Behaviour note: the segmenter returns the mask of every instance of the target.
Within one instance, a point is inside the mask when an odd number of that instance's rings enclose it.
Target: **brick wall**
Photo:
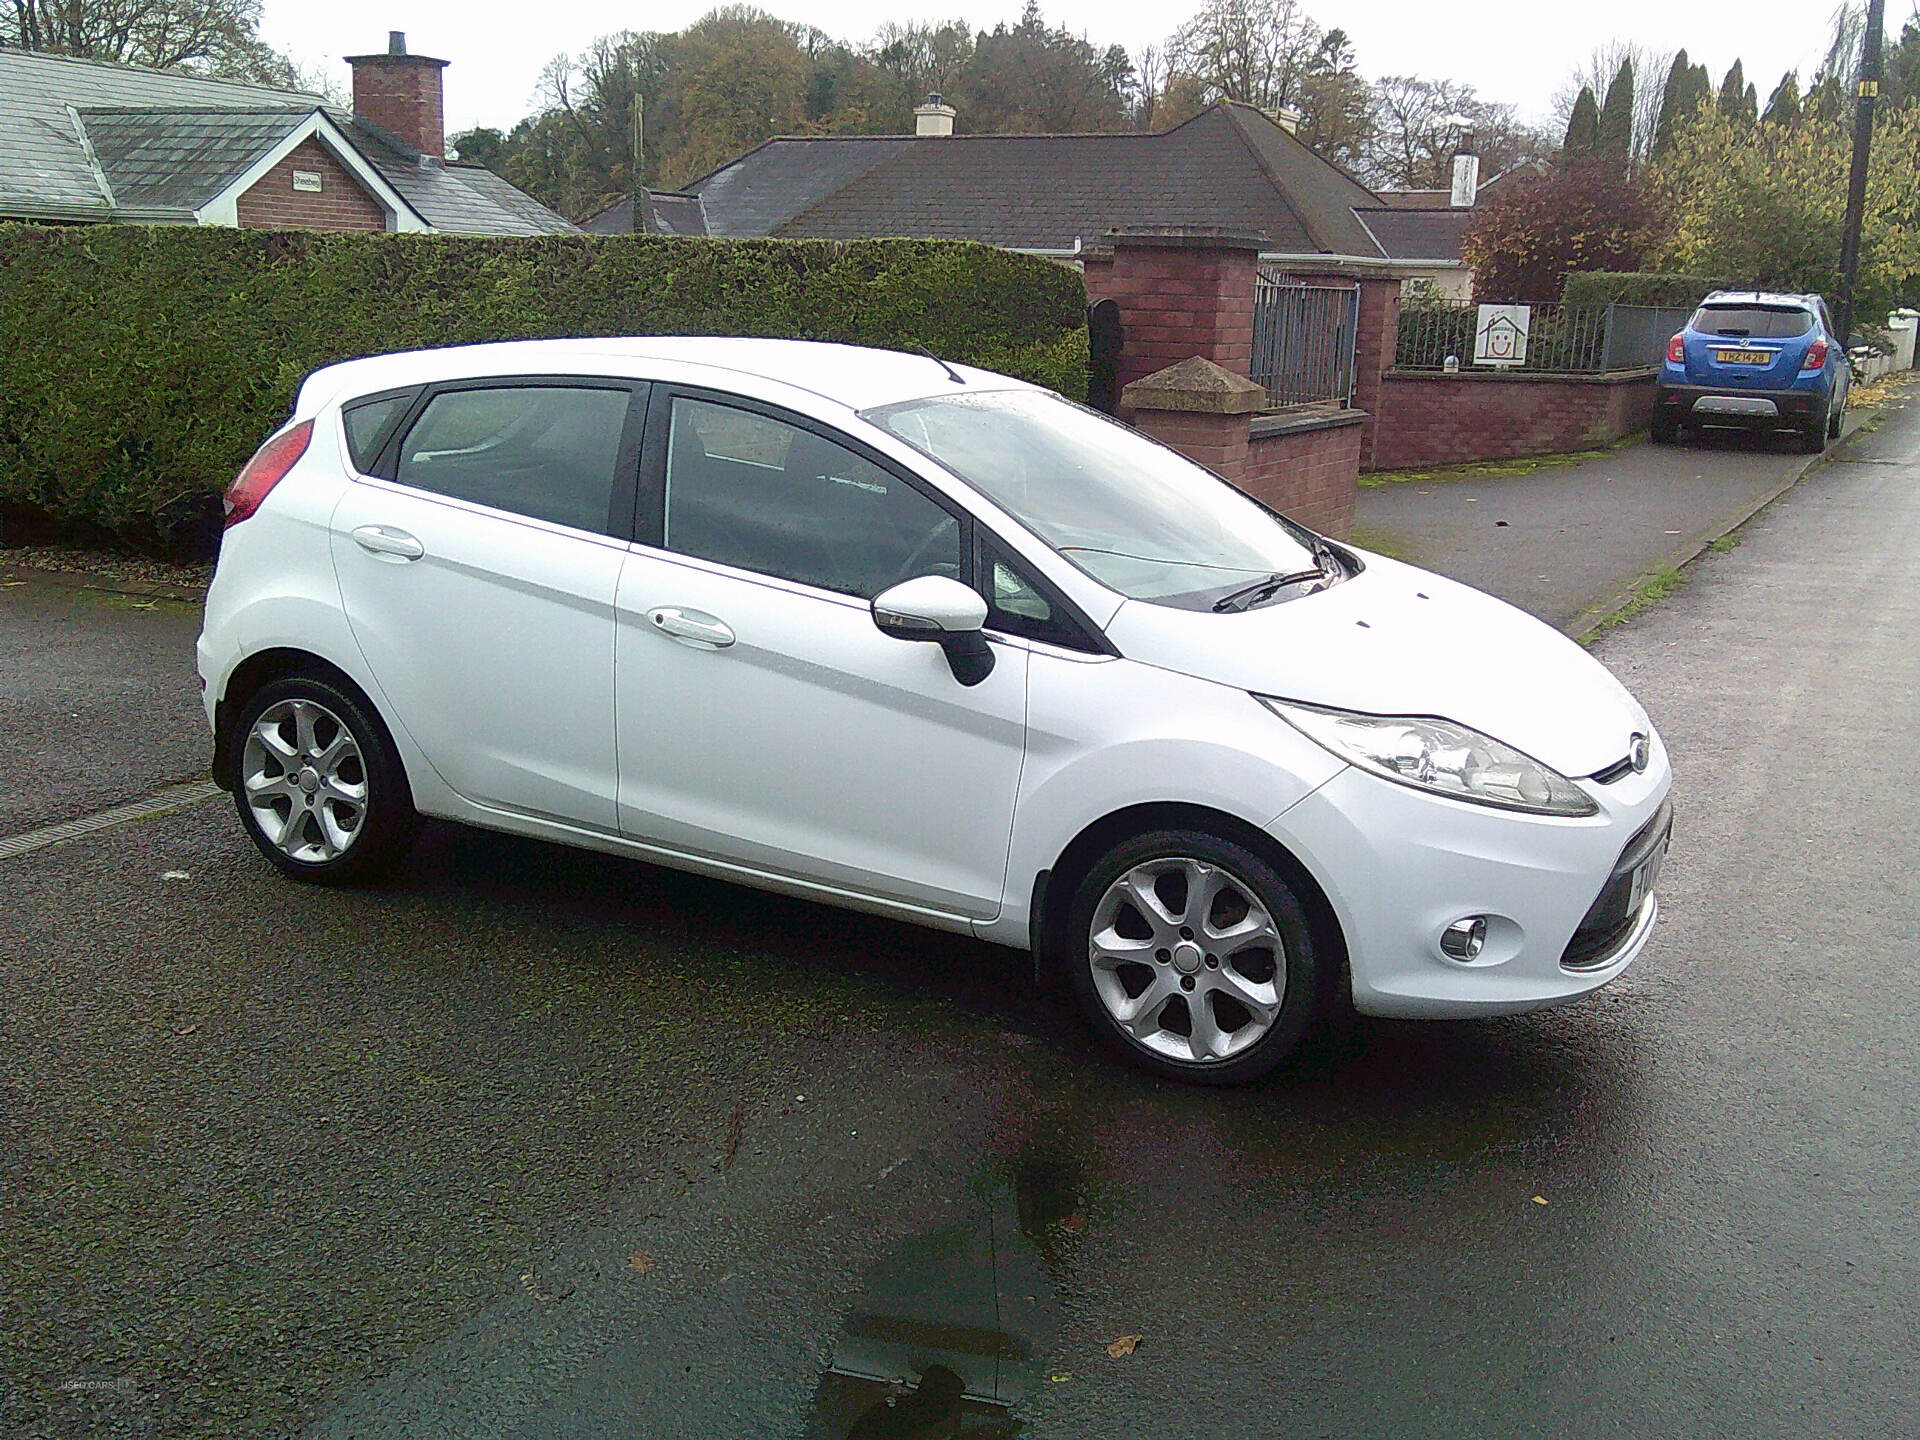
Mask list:
[[[310,136],[237,200],[239,227],[261,229],[386,230],[387,212],[324,146]],[[292,176],[295,169],[321,175],[321,192],[294,191]]]
[[[1228,415],[1150,410],[1131,414],[1127,418],[1138,429],[1234,483],[1241,483],[1249,454],[1249,418],[1246,414]]]
[[[1376,436],[1366,469],[1391,469],[1452,464],[1583,450],[1615,441],[1648,424],[1654,372],[1647,370],[1600,376],[1419,372],[1390,369],[1381,379]]]
[[[1344,537],[1351,531],[1357,494],[1356,478],[1364,428],[1352,411],[1336,418],[1316,422],[1289,421],[1281,417],[1255,420],[1238,485],[1264,503],[1308,527],[1336,537]]]

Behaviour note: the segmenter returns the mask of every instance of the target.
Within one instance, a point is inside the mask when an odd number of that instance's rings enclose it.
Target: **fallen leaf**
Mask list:
[[[1058,1222],[1058,1229],[1070,1234],[1078,1234],[1085,1230],[1087,1223],[1083,1215],[1076,1211],[1068,1215]]]
[[[1133,1354],[1144,1338],[1138,1334],[1121,1335],[1106,1346],[1106,1351],[1110,1358],[1120,1358]]]
[[[656,1263],[653,1257],[643,1250],[636,1250],[627,1258],[626,1267],[635,1274],[643,1276],[651,1272]]]
[[[194,1023],[181,1028],[177,1028],[174,1033],[178,1037],[183,1037],[188,1036],[196,1032],[200,1027],[198,1023]]]
[[[1048,1378],[1050,1383],[1064,1383],[1070,1381],[1074,1378],[1073,1371],[1056,1371],[1051,1373]]]
[[[169,870],[162,873],[162,879],[169,881],[186,881],[191,879],[190,872],[182,870]]]
[[[1539,1195],[1532,1196],[1532,1203],[1543,1206],[1550,1204],[1545,1198]]]

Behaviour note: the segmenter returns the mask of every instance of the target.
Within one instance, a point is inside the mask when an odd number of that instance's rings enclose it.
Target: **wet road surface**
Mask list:
[[[1920,1395],[1920,1153],[1913,1133],[1920,1034],[1915,752],[1920,719],[1920,412],[1912,410],[1785,496],[1670,599],[1595,647],[1654,713],[1676,758],[1678,826],[1655,943],[1625,978],[1587,1003],[1507,1021],[1334,1026],[1270,1081],[1232,1094],[1181,1090],[1108,1065],[1014,953],[583,853],[437,826],[391,886],[336,895],[279,882],[217,803],[34,853],[0,869],[6,1041],[0,1217],[10,1435],[643,1436],[1798,1436],[1910,1435]],[[919,1373],[928,1395],[887,1397],[886,1377]]]

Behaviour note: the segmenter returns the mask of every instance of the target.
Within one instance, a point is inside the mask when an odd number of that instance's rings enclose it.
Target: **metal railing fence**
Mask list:
[[[1251,379],[1266,388],[1272,407],[1331,403],[1344,407],[1351,405],[1354,383],[1359,300],[1359,286],[1294,283],[1263,268],[1256,281]]]
[[[1449,357],[1456,358],[1461,370],[1504,368],[1531,372],[1593,374],[1660,364],[1669,337],[1684,325],[1692,308],[1615,305],[1569,306],[1556,303],[1532,304],[1525,362],[1517,366],[1476,367],[1473,361],[1478,308],[1474,302],[1438,302],[1402,307],[1399,317],[1394,364],[1405,369],[1444,370]]]

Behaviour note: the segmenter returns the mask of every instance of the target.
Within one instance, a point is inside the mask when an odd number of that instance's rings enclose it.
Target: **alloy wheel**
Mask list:
[[[1158,1055],[1184,1063],[1217,1063],[1241,1054],[1266,1036],[1280,1016],[1286,983],[1285,945],[1268,909],[1246,883],[1221,866],[1186,857],[1168,857],[1133,866],[1113,881],[1095,907],[1088,940],[1094,991],[1114,1022],[1137,1044]]]
[[[365,760],[352,732],[332,710],[312,699],[290,698],[273,703],[258,716],[246,736],[240,771],[245,803],[262,836],[285,856],[305,864],[323,864],[344,855],[359,837],[366,819],[369,787]]]

